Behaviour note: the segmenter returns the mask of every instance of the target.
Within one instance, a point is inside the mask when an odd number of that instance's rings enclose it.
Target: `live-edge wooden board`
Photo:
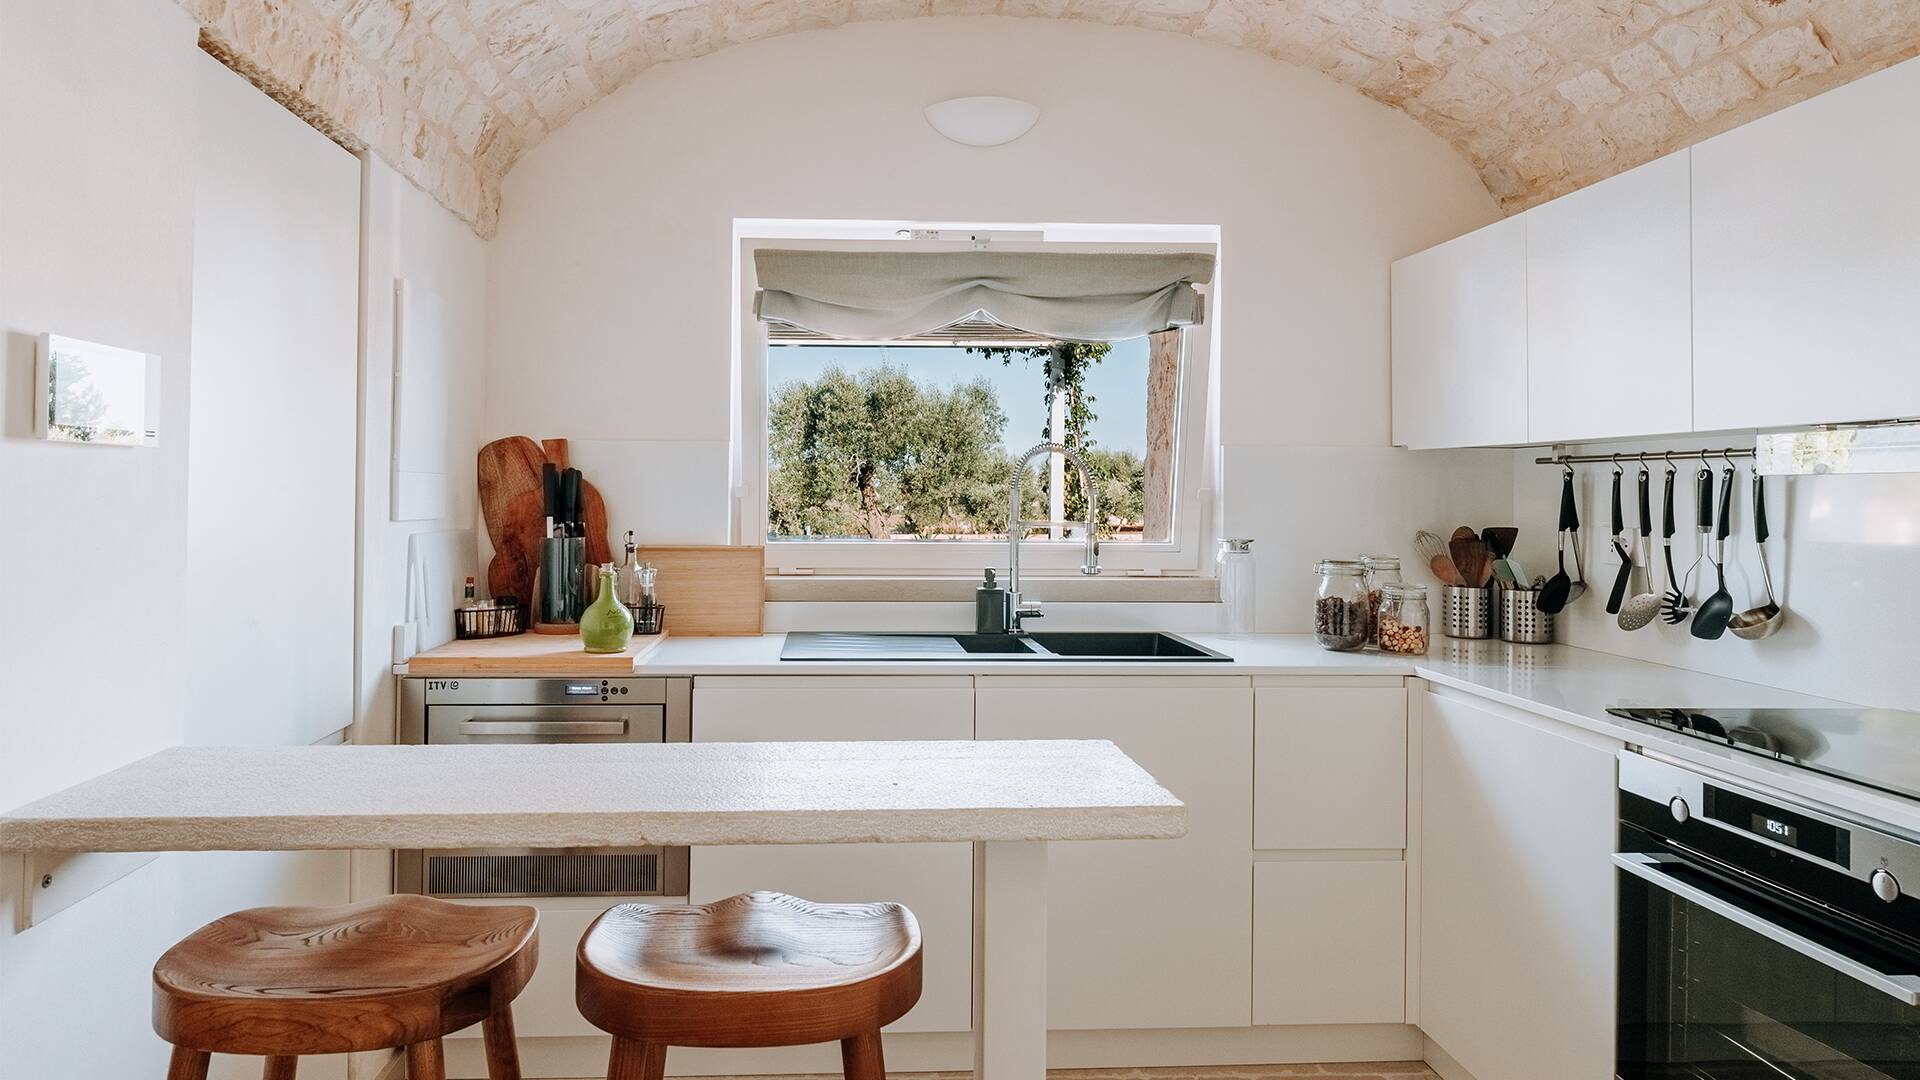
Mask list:
[[[605,654],[586,652],[578,636],[547,636],[528,633],[502,638],[458,640],[418,654],[408,661],[409,677],[486,676],[632,676],[638,664],[664,641],[667,633],[634,637],[625,652]]]
[[[665,626],[678,636],[720,636],[761,635],[765,597],[765,569],[764,548],[757,546],[652,546],[638,548],[638,558],[658,568],[656,588],[658,599],[666,607]]]

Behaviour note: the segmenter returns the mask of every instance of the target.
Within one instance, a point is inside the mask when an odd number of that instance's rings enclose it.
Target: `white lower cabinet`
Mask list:
[[[1263,1025],[1402,1023],[1405,1018],[1405,940],[1406,871],[1405,862],[1362,860],[1315,861],[1264,861],[1254,864],[1253,1023]]]
[[[976,679],[976,728],[979,739],[1110,739],[1188,805],[1189,833],[1178,840],[1074,842],[1051,845],[1048,884],[1048,1017],[1053,1029],[1198,1028],[1245,1027],[1252,1022],[1251,800],[1253,705],[1251,685],[1246,678],[1013,676]]]
[[[1406,846],[1406,691],[1399,677],[1343,680],[1341,685],[1312,684],[1268,685],[1266,679],[1255,682],[1255,847],[1263,850],[1402,849]]]
[[[1616,753],[1620,743],[1490,704],[1428,692],[1421,700],[1421,833],[1419,1023],[1428,1036],[1479,1080],[1608,1080],[1613,1077],[1616,995],[1616,885],[1611,859],[1617,827]]]
[[[690,853],[690,902],[703,903],[758,889],[777,890],[821,902],[899,901],[914,912],[923,932],[924,993],[919,1004],[888,1031],[968,1031],[972,1025],[972,849],[969,843],[699,847]],[[925,677],[703,677],[695,680],[692,734],[696,742],[901,740],[969,740],[973,738],[973,680],[966,676]]]

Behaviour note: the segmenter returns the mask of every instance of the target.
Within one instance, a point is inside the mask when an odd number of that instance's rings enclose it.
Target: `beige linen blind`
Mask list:
[[[903,338],[951,326],[982,314],[992,322],[1049,338],[1066,341],[1119,341],[1201,321],[1204,301],[1193,286],[1212,281],[1214,257],[1198,253],[885,252],[762,249],[754,254],[759,286],[754,309],[760,320],[800,327],[833,338],[870,341]]]

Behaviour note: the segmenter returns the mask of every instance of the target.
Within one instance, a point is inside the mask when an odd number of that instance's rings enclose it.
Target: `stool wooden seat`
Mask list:
[[[625,904],[604,912],[583,937],[577,953],[576,1001],[584,1018],[615,1036],[609,1080],[658,1080],[664,1074],[666,1047],[768,1047],[840,1041],[847,1080],[885,1080],[880,1029],[911,1010],[922,990],[921,936],[914,915],[900,903],[817,904],[778,893],[754,892],[696,908]]]
[[[165,953],[154,968],[154,1030],[174,1048],[168,1080],[204,1080],[212,1053],[266,1056],[267,1080],[292,1080],[298,1056],[406,1048],[411,1080],[444,1080],[440,1038],[478,1022],[483,1025],[491,1080],[520,1080],[510,1007],[533,973],[537,960],[537,912],[531,907],[462,905],[408,894],[337,907],[257,908],[228,915],[194,932]]]

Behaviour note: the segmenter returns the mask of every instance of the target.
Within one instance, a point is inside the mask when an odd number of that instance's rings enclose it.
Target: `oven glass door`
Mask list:
[[[1620,1025],[1617,1073],[1621,1080],[1920,1080],[1920,958],[1903,945],[1797,898],[1671,850],[1620,854]]]

